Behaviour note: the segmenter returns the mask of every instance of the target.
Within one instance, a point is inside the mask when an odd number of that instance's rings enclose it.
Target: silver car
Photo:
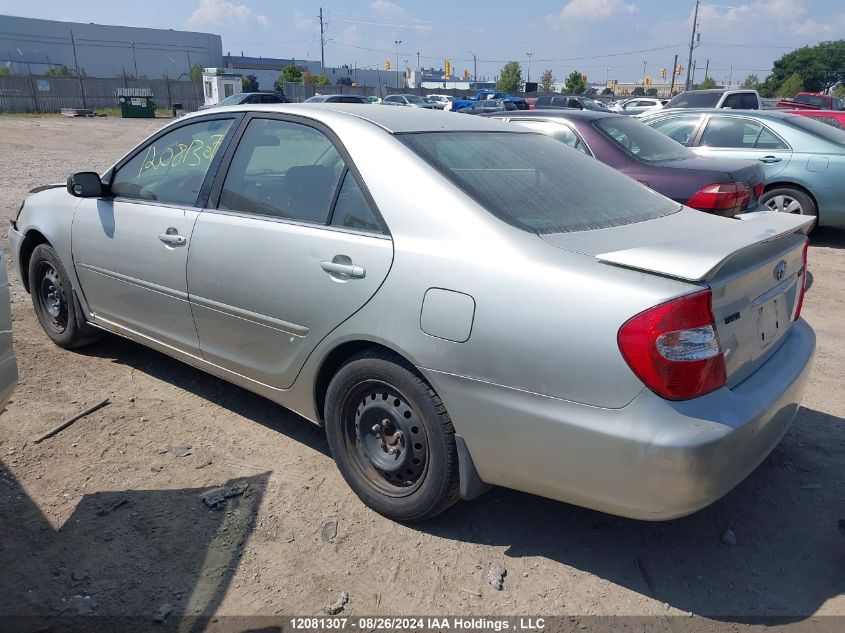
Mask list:
[[[5,255],[0,249],[0,412],[2,412],[8,403],[18,381],[18,368],[12,340],[12,320],[10,300],[10,290],[6,268]]]
[[[746,477],[780,441],[799,405],[815,347],[815,333],[801,317],[810,218],[766,212],[729,220],[684,208],[588,156],[526,128],[475,117],[448,117],[417,109],[305,104],[224,108],[184,117],[148,138],[103,175],[85,171],[28,198],[8,233],[18,270],[46,334],[60,346],[73,349],[101,330],[127,337],[270,398],[325,427],[331,451],[345,479],[367,506],[399,521],[423,520],[495,484],[630,517],[658,520],[686,515],[713,502]]]

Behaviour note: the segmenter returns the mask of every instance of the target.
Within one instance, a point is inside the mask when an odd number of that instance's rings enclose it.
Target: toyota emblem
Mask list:
[[[773,271],[774,278],[778,281],[782,281],[785,275],[787,266],[785,259],[778,262]]]

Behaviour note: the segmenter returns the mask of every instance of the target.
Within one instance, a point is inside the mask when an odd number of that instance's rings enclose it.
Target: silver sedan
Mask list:
[[[800,316],[805,287],[807,238],[812,218],[771,213],[729,220],[687,209],[551,138],[502,122],[402,108],[361,108],[339,105],[227,107],[179,119],[140,144],[103,175],[85,171],[27,198],[9,233],[15,263],[46,335],[63,348],[76,348],[106,331],[129,338],[263,395],[323,426],[340,472],[364,504],[401,522],[425,519],[496,484],[625,516],[658,520],[686,515],[713,502],[746,477],[780,441],[799,405],[815,347],[814,332]]]

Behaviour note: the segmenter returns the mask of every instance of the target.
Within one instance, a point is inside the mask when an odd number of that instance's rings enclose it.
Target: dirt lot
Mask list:
[[[560,614],[701,615],[735,623],[743,616],[787,616],[796,622],[831,622],[811,615],[845,615],[845,445],[845,317],[845,230],[816,233],[810,253],[813,283],[804,312],[818,334],[818,353],[802,411],[782,443],[752,476],[717,504],[686,519],[657,524],[626,520],[498,488],[423,525],[403,527],[367,510],[342,482],[320,429],[270,402],[133,343],[113,338],[71,354],[51,344],[39,327],[29,299],[16,279],[13,283],[14,336],[22,380],[0,424],[0,614],[132,614],[151,619],[164,604],[173,605],[170,621],[179,615],[319,614],[344,591],[349,592],[346,614]],[[73,170],[104,169],[163,121],[0,117],[0,206],[4,228],[28,188],[65,179]],[[39,445],[31,439],[59,421],[108,396],[111,404]],[[245,479],[250,488],[215,512],[200,501],[201,493]],[[502,592],[484,579],[491,565],[508,569]]]

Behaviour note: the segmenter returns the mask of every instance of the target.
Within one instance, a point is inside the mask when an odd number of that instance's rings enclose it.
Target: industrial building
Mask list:
[[[123,76],[154,79],[165,78],[186,79],[191,67],[198,64],[203,67],[218,67],[222,65],[222,38],[216,34],[164,29],[156,29],[57,21],[0,15],[0,68],[13,75],[42,75],[65,66],[74,74],[78,67],[80,74],[92,77],[112,77]]]

